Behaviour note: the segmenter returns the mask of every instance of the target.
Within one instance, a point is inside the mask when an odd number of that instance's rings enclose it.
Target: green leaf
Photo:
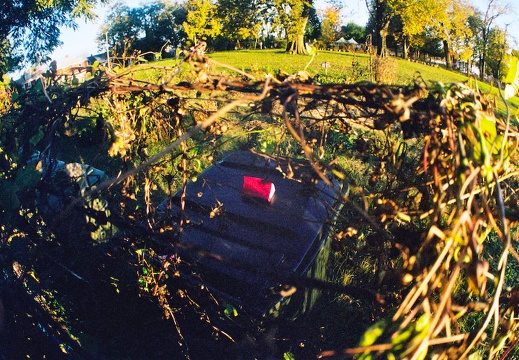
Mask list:
[[[20,169],[17,173],[15,182],[20,189],[25,188],[32,188],[37,185],[41,178],[41,173],[33,168],[31,167],[27,167]]]
[[[375,323],[374,325],[370,326],[362,336],[359,345],[361,347],[373,345],[376,341],[383,333],[387,325],[387,321],[384,319]]]
[[[519,60],[516,56],[511,56],[509,59],[509,70],[505,79],[504,80],[505,83],[510,84],[514,82],[516,80],[517,76],[518,66]]]
[[[507,75],[504,80],[505,84],[504,98],[507,99],[519,94],[519,60],[516,56],[511,56],[509,62],[509,70]]]
[[[202,166],[201,161],[197,158],[196,158],[191,161],[193,161],[192,164],[193,168],[198,172],[201,172],[202,168]]]
[[[481,354],[477,353],[474,353],[470,355],[467,358],[467,360],[483,360],[483,358]]]
[[[283,355],[283,359],[286,360],[294,360],[296,359],[293,353],[289,352],[285,352]]]
[[[237,317],[238,315],[237,309],[232,306],[233,305],[227,304],[225,307],[224,311],[224,315],[227,317]]]
[[[189,157],[193,157],[197,156],[199,152],[199,148],[197,147],[193,147],[195,148],[191,148],[188,152]]]
[[[18,209],[20,206],[20,202],[16,193],[19,189],[15,183],[8,181],[10,182],[4,181],[6,182],[0,182],[0,197],[2,200],[1,206],[7,211],[12,211]]]
[[[31,137],[30,141],[29,139],[31,145],[35,146],[44,138],[45,134],[43,130],[43,127],[39,127],[37,133]]]

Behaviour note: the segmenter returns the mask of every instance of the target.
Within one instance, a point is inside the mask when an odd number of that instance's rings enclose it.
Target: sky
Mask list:
[[[74,31],[70,29],[63,29],[61,37],[63,45],[54,52],[50,57],[60,62],[66,62],[67,58],[71,59],[73,58],[84,57],[101,52],[97,47],[96,40],[100,26],[104,21],[105,17],[110,10],[109,6],[98,7],[96,12],[99,17],[96,23],[86,23],[80,20],[78,29]],[[359,25],[364,26],[368,19],[368,14],[365,0],[343,0],[344,8],[342,15],[342,22],[346,24],[351,21]],[[504,28],[508,23],[508,31],[516,39],[512,41],[512,47],[519,50],[519,5],[509,0],[508,1],[513,9],[506,15],[502,16],[497,19],[497,24]],[[489,0],[470,0],[475,6],[481,10],[485,10]],[[124,0],[123,2],[130,7],[138,7],[147,2],[140,0]],[[316,0],[316,7],[323,9],[327,6],[325,0]],[[503,5],[508,2],[505,0],[496,0]]]

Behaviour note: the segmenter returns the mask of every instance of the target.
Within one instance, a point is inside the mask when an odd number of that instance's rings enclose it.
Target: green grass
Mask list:
[[[297,55],[289,54],[282,50],[276,49],[267,49],[263,50],[246,50],[215,52],[207,54],[215,62],[210,69],[210,73],[221,73],[225,75],[239,75],[232,68],[251,74],[258,79],[263,79],[266,74],[277,74],[281,72],[292,74],[305,70],[319,83],[355,83],[359,81],[372,81],[370,69],[370,55],[363,53],[358,53],[327,51],[319,51],[315,56]],[[497,108],[500,113],[506,113],[506,107],[499,95],[498,89],[486,83],[467,76],[457,71],[448,70],[440,66],[405,60],[400,58],[393,58],[396,64],[396,81],[394,85],[412,85],[414,80],[421,77],[429,87],[439,83],[447,84],[471,81],[471,86],[476,87],[483,93],[491,94],[496,97]],[[519,107],[519,97],[515,96],[508,101],[511,115],[517,114]],[[175,60],[167,59],[158,63],[158,65],[175,66]],[[323,67],[323,63],[328,63],[330,67]]]
[[[314,57],[302,55],[292,55],[278,49],[274,50],[247,50],[218,52],[210,53],[209,57],[217,63],[224,64],[252,74],[260,79],[267,74],[276,74],[280,71],[291,74],[306,70],[321,83],[353,83],[364,80],[370,80],[370,58],[368,54],[343,52],[319,51]],[[423,63],[394,58],[397,64],[396,75],[396,85],[409,85],[419,76],[430,86],[438,82],[446,84],[470,81],[468,77],[460,72],[447,70],[439,66],[433,66]],[[477,87],[484,93],[489,93],[496,96],[498,109],[501,113],[505,113],[505,106],[498,94],[498,90],[486,83],[470,78],[472,86]],[[515,96],[508,101],[512,116],[519,110],[519,97]],[[212,69],[230,75],[234,72],[228,68],[217,65]],[[327,63],[331,66],[325,69],[322,63]]]

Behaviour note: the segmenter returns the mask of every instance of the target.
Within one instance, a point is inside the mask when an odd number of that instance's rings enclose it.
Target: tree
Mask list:
[[[140,35],[142,27],[142,22],[140,16],[140,11],[137,9],[132,9],[120,2],[113,7],[111,12],[108,15],[105,22],[101,27],[98,37],[98,42],[100,45],[104,45],[111,49],[113,56],[122,57],[128,56],[135,49],[135,45]]]
[[[167,43],[175,47],[181,44],[183,36],[183,31],[182,24],[186,19],[187,11],[184,7],[177,5],[171,6],[161,1],[155,1],[140,8],[140,17],[144,34],[138,41],[136,47],[143,52],[156,51],[161,48]]]
[[[479,61],[480,75],[481,77],[485,76],[486,70],[487,52],[491,38],[491,31],[494,25],[494,21],[511,10],[509,3],[503,6],[499,4],[498,0],[489,0],[483,14],[481,11],[476,11],[477,20],[474,21],[471,27],[475,36],[478,40],[479,48]]]
[[[425,30],[432,38],[440,39],[443,44],[444,53],[447,68],[452,68],[453,51],[453,47],[457,38],[463,38],[469,31],[467,24],[471,9],[463,0],[444,0],[426,1],[418,0],[412,2],[412,6],[400,8],[403,19],[403,25],[404,33],[410,37],[421,33]]]
[[[403,8],[400,14],[402,27],[401,27],[404,46],[404,57],[407,57],[408,47],[414,46],[418,48],[429,42],[424,39],[427,37],[427,31],[423,30],[428,26],[426,18],[422,15],[427,13],[427,1],[418,0],[410,2],[410,6]]]
[[[188,0],[186,5],[188,10],[186,20],[183,24],[184,30],[189,40],[195,44],[200,40],[206,40],[213,39],[221,33],[222,27],[217,17],[216,6],[209,0]]]
[[[491,74],[494,78],[499,79],[507,75],[508,71],[507,64],[505,60],[507,56],[506,51],[508,49],[506,32],[498,27],[495,27],[490,30],[488,38],[488,43],[486,48],[485,65],[487,72]]]
[[[259,38],[263,15],[266,9],[264,1],[258,0],[220,0],[217,4],[217,13],[222,25],[221,35],[236,44],[235,46],[240,47],[240,41],[251,39],[257,40]]]
[[[353,22],[349,22],[348,24],[341,26],[341,31],[340,29],[341,36],[343,36],[346,38],[354,38],[357,42],[362,43],[364,43],[366,39],[366,27],[361,26]]]
[[[33,1],[3,0],[0,4],[0,43],[2,47],[0,55],[0,74],[29,63],[41,63],[49,60],[48,55],[61,44],[59,37],[61,27],[76,28],[76,21],[82,18],[89,21],[97,18],[93,10],[97,4],[109,2],[106,0],[80,0],[74,1],[66,0],[44,1]]]
[[[308,41],[312,41],[316,40],[320,38],[322,34],[322,26],[321,21],[317,13],[316,8],[312,7],[309,12],[309,16],[308,21],[305,32],[305,37]]]
[[[423,55],[427,54],[430,57],[441,57],[443,54],[442,44],[440,39],[433,37],[429,34],[424,31],[424,32],[409,38],[413,40],[409,43],[416,49],[416,54],[419,58],[423,53]]]
[[[377,48],[377,55],[382,56],[387,56],[387,37],[389,33],[389,27],[391,19],[399,14],[402,9],[409,6],[408,2],[401,0],[372,0],[370,1],[366,0],[366,4],[370,15],[368,22],[368,29],[373,32],[373,43]]]
[[[170,6],[161,1],[156,1],[139,8],[131,8],[121,3],[117,3],[108,16],[106,21],[102,26],[98,38],[98,43],[107,45],[113,51],[115,56],[122,57],[129,55],[135,51],[144,52],[158,52],[167,44],[173,46],[177,46],[181,43],[183,35],[182,24],[185,20],[187,12],[186,9],[180,6]]]
[[[453,52],[454,45],[456,38],[469,33],[469,30],[467,25],[469,16],[472,10],[463,0],[455,0],[453,1],[447,0],[444,4],[439,7],[444,9],[437,13],[437,17],[434,17],[435,23],[436,34],[443,42],[446,65],[448,69],[452,68]]]
[[[321,13],[322,19],[322,29],[321,40],[325,46],[336,41],[339,31],[340,9],[333,7],[328,7]]]
[[[287,40],[287,44],[286,51],[293,54],[307,54],[307,51],[304,39],[305,31],[313,4],[312,0],[308,1],[304,0],[289,0],[291,1],[274,0],[274,4],[276,8],[280,21],[284,28]]]

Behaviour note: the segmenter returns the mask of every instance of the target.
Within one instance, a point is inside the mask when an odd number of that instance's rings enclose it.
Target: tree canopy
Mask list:
[[[305,30],[308,23],[310,12],[313,7],[313,1],[299,0],[284,1],[278,0],[274,0],[274,4],[280,20],[286,34],[287,44],[286,50],[291,53],[298,54],[307,54],[307,50],[304,39]]]
[[[216,5],[209,0],[188,0],[187,5],[188,13],[185,22],[183,23],[184,29],[188,39],[191,41],[191,44],[195,44],[199,41],[206,41],[209,39],[213,39],[221,33],[222,26],[217,16],[217,10]]]
[[[59,37],[61,27],[76,28],[78,19],[84,19],[88,21],[95,19],[96,15],[93,11],[96,5],[108,2],[108,0],[77,0],[35,1],[5,0],[0,3],[0,43],[3,47],[0,53],[0,73],[5,72],[23,64],[40,63],[49,60],[48,55],[61,44]]]
[[[333,43],[338,39],[338,37],[340,26],[339,20],[340,18],[340,9],[332,7],[328,7],[322,11],[321,15],[322,19],[321,28],[321,41],[323,44],[324,48],[327,48],[328,44]]]
[[[227,40],[233,44],[235,48],[240,48],[240,41],[257,41],[260,36],[263,23],[264,15],[266,15],[267,9],[265,2],[257,0],[220,0],[217,4],[217,13],[222,25],[222,34],[226,34]]]
[[[168,45],[173,48],[180,46],[184,41],[185,34],[182,24],[186,21],[187,15],[187,11],[185,7],[176,5],[168,5],[161,1],[156,1],[137,8],[131,8],[121,3],[115,4],[101,28],[98,37],[98,43],[106,45],[111,49],[114,56],[121,57],[128,56],[132,54],[136,51],[140,53],[156,53],[162,55],[162,51]]]

